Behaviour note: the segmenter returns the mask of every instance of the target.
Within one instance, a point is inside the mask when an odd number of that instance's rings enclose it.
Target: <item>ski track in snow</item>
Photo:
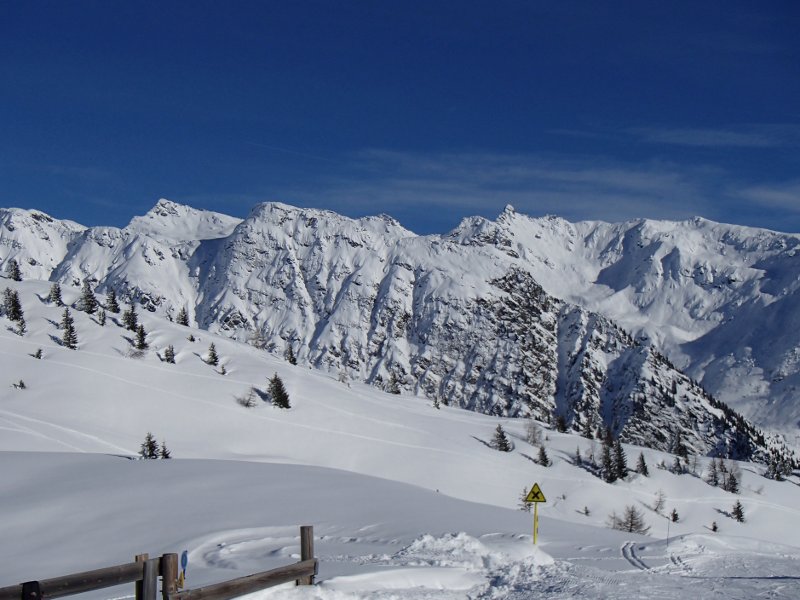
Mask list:
[[[102,439],[96,436],[87,434],[70,428],[40,419],[24,416],[1,409],[0,412],[8,418],[16,418],[25,421],[37,424],[70,434],[76,437],[90,440],[107,446],[116,452],[131,453],[130,449],[122,447]],[[63,441],[63,440],[49,436],[40,431],[36,431],[26,427],[22,427],[12,421],[6,421],[19,427],[18,431],[24,431],[65,446],[79,452],[87,452],[86,450]]]
[[[628,541],[621,548],[621,554],[631,565],[640,570],[647,571],[650,570],[643,561],[636,556],[635,551],[636,542]]]

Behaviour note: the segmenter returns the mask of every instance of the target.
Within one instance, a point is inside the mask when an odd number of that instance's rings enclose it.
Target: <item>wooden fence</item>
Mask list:
[[[158,577],[162,579],[161,595],[163,600],[225,600],[291,581],[296,581],[297,585],[312,585],[318,568],[318,560],[314,557],[313,526],[301,526],[301,561],[294,564],[204,587],[179,591],[177,587],[178,573],[178,555],[173,553],[151,559],[145,554],[136,556],[135,562],[38,581],[33,581],[7,587],[0,588],[0,600],[47,600],[135,582],[136,600],[158,600]]]

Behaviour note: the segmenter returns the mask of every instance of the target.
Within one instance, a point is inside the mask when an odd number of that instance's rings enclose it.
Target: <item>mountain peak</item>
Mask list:
[[[192,207],[161,198],[144,216],[133,217],[126,229],[164,239],[179,240],[183,241],[213,239],[228,236],[242,220],[230,216]]]

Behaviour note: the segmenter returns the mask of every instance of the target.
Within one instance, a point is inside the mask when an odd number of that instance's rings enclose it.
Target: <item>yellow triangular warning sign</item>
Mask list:
[[[535,483],[525,499],[525,502],[533,503],[537,503],[546,502],[546,500],[541,489],[538,484],[539,483]]]

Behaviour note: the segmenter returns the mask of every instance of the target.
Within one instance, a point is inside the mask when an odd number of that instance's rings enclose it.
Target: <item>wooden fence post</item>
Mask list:
[[[300,531],[301,557],[301,561],[309,560],[314,558],[314,543],[313,526],[301,526]],[[314,575],[310,575],[302,577],[297,580],[297,585],[314,585]]]
[[[137,579],[135,583],[135,600],[143,600],[143,578],[141,579]],[[146,553],[142,554],[136,555],[134,561],[137,563],[146,563],[150,556]]]
[[[162,594],[162,600],[170,600],[170,596],[177,591],[178,567],[178,555],[174,553],[171,553],[162,555],[161,560]]]
[[[159,567],[159,559],[148,559],[144,564],[143,581],[143,600],[157,600]]]

